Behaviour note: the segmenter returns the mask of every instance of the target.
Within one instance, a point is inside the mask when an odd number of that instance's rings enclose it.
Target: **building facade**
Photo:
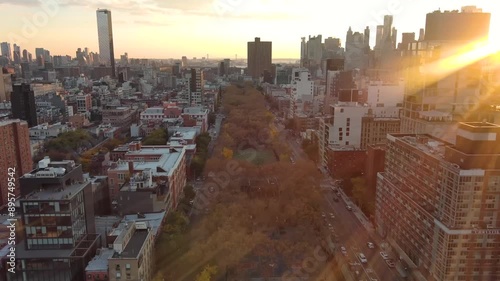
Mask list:
[[[260,38],[256,37],[254,42],[248,42],[247,47],[248,73],[254,79],[260,79],[264,74],[264,70],[271,71],[272,69],[272,42],[265,42],[260,40]]]
[[[460,123],[456,135],[456,146],[426,135],[400,134],[388,135],[387,151],[385,158],[385,172],[377,174],[376,217],[377,230],[397,250],[400,255],[413,269],[414,275],[427,280],[453,281],[464,280],[496,280],[500,278],[500,272],[497,262],[500,255],[500,223],[499,214],[500,180],[500,126],[488,123]]]
[[[13,118],[18,119],[24,120],[28,122],[28,126],[31,127],[38,125],[37,117],[37,113],[35,101],[35,96],[34,92],[29,84],[22,83],[13,86],[13,93],[11,97],[12,110],[12,114]]]
[[[29,135],[29,131],[27,122],[19,120],[7,120],[5,121],[0,121],[0,168],[3,172],[0,176],[0,206],[6,206],[8,202],[8,193],[14,193],[16,197],[20,195],[20,188],[9,189],[9,178],[13,178],[17,186],[20,177],[32,169],[31,150]]]

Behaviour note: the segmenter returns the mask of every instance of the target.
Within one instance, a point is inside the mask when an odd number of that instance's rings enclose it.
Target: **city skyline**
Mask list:
[[[467,5],[475,5],[492,14],[491,27],[500,26],[498,15],[500,11],[491,1],[435,1],[423,3],[408,0],[372,1],[368,3],[361,1],[351,1],[342,5],[342,9],[336,9],[335,5],[315,0],[306,7],[296,0],[287,1],[285,5],[283,0],[262,0],[252,4],[241,1],[217,0],[206,3],[198,0],[184,1],[174,1],[167,4],[152,0],[130,0],[118,2],[113,0],[65,1],[49,0],[35,1],[3,0],[0,4],[1,8],[10,12],[5,14],[4,24],[0,28],[0,34],[4,35],[0,41],[14,43],[31,52],[39,46],[49,50],[55,55],[72,55],[78,46],[86,46],[91,50],[98,50],[97,28],[95,18],[95,9],[110,9],[113,13],[115,56],[127,52],[131,58],[158,58],[203,57],[207,55],[212,58],[244,58],[246,54],[246,43],[256,37],[273,42],[273,58],[300,58],[300,37],[321,34],[325,37],[339,37],[344,44],[346,31],[351,25],[353,30],[362,32],[367,25],[375,35],[375,26],[382,23],[384,14],[394,14],[394,24],[400,32],[418,32],[425,24],[425,14],[437,10],[456,10]],[[495,42],[498,42],[499,33],[491,28],[490,32]],[[370,46],[374,45],[373,35]],[[358,9],[362,3],[364,8]],[[205,46],[202,51],[200,45]],[[273,28],[267,28],[271,24]]]

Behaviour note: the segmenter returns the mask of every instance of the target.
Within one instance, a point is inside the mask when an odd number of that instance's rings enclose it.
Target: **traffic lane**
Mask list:
[[[345,203],[337,202],[330,200],[331,196],[327,196],[326,201],[328,201],[328,205],[333,209],[336,214],[337,224],[336,222],[337,227],[334,227],[339,236],[339,241],[341,245],[356,252],[356,255],[349,258],[353,258],[358,261],[359,261],[357,254],[362,253],[367,257],[368,263],[364,265],[364,267],[373,269],[379,280],[399,280],[399,275],[393,270],[388,267],[380,255],[380,248],[377,246],[373,249],[368,248],[367,243],[372,242],[369,234],[352,212],[345,208]]]

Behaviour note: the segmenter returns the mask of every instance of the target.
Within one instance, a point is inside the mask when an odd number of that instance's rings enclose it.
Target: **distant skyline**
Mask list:
[[[370,26],[372,48],[374,43],[375,25],[382,24],[384,14],[394,14],[394,25],[398,31],[398,43],[403,32],[415,32],[418,38],[419,29],[425,27],[425,15],[435,10],[459,10],[463,6],[474,5],[492,14],[490,36],[500,43],[500,9],[495,1],[487,0],[420,0],[374,0],[370,1],[352,0],[341,3],[331,3],[320,0],[301,1],[295,0],[172,0],[167,2],[159,0],[0,0],[0,8],[3,12],[0,28],[0,42],[16,43],[33,54],[36,47],[49,49],[52,55],[69,55],[74,57],[76,49],[88,47],[90,51],[98,52],[98,44],[96,14],[98,8],[111,10],[113,14],[113,27],[115,58],[126,52],[130,58],[174,58],[179,59],[183,56],[200,58],[208,56],[212,58],[246,58],[246,43],[259,36],[263,41],[273,41],[273,58],[299,59],[300,53],[300,38],[321,34],[323,38],[338,37],[344,45],[347,31],[350,25],[354,31],[362,32],[366,26]]]

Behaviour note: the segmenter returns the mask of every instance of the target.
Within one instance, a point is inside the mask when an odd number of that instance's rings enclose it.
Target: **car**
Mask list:
[[[335,217],[333,213],[329,213],[331,219],[334,219]]]
[[[346,209],[350,211],[352,211],[352,207],[350,205],[346,205]]]
[[[359,259],[361,263],[366,263],[368,262],[366,256],[362,253],[358,253],[358,259]]]
[[[340,249],[342,254],[345,256],[347,256],[347,251],[345,247],[343,245]]]
[[[380,254],[384,260],[390,259],[389,258],[388,254],[384,252],[380,252]]]
[[[373,249],[375,248],[375,246],[372,242],[368,242],[367,244],[368,248]]]
[[[320,215],[325,218],[326,216],[326,214],[324,212]]]
[[[328,223],[328,227],[333,227],[331,223]]]
[[[351,261],[353,260],[349,261],[348,265],[349,263],[349,266],[355,266],[360,265],[360,263],[355,261]]]
[[[394,268],[395,266],[394,260],[390,259],[386,259],[385,261],[389,268]]]

